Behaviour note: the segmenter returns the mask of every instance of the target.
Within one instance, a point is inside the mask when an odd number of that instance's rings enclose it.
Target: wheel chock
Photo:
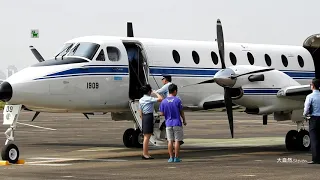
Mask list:
[[[6,165],[10,165],[9,161],[0,161],[0,165],[5,166]]]
[[[21,159],[19,159],[16,164],[25,164],[25,160]]]
[[[2,161],[4,160],[0,161],[0,166],[11,165],[11,163],[8,162],[10,161]],[[15,163],[12,164],[15,164],[25,164],[25,160],[21,160],[23,159],[19,160]]]

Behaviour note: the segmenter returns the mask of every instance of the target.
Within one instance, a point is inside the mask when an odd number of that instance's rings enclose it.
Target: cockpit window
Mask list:
[[[105,56],[104,51],[102,48],[96,59],[96,61],[105,61]]]
[[[119,50],[115,47],[107,47],[107,51],[108,57],[110,61],[119,61],[120,57],[119,57],[120,55]]]
[[[62,57],[62,56],[66,55],[74,44],[72,43],[66,43],[55,57],[56,58],[60,56]]]
[[[53,59],[48,60],[40,62],[36,64],[32,65],[32,67],[45,66],[53,66],[58,65],[73,64],[84,63],[88,63],[89,61],[90,60],[86,60],[82,58],[76,57],[64,57],[63,60]]]
[[[75,56],[84,57],[91,60],[94,56],[97,50],[99,49],[100,45],[95,43],[83,42],[81,42],[74,46],[67,55],[68,56]]]

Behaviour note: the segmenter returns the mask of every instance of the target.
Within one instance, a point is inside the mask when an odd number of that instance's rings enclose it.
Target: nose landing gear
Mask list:
[[[14,140],[14,132],[16,128],[16,125],[21,108],[21,105],[5,105],[3,113],[4,114],[3,123],[5,125],[9,125],[11,126],[7,129],[5,133],[4,133],[7,139],[5,143],[5,145],[2,149],[1,154],[2,160],[8,161],[10,163],[17,163],[19,160],[19,155],[20,153],[18,147],[13,143],[12,143]]]

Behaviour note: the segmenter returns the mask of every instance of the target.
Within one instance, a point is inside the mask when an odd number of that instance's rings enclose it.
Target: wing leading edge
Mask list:
[[[311,93],[312,93],[312,91],[310,87],[310,85],[302,85],[298,86],[291,86],[284,88],[280,89],[277,93],[277,97],[282,98],[292,99],[293,100],[304,101],[307,95]]]

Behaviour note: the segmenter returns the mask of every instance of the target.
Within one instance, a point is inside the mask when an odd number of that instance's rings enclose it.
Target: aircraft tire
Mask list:
[[[297,145],[297,139],[298,131],[294,130],[290,130],[287,134],[285,140],[286,147],[288,151],[297,150],[298,146]]]
[[[132,128],[130,128],[126,130],[123,135],[123,142],[126,147],[130,148],[134,147],[134,142],[135,130]]]
[[[1,152],[2,160],[10,161],[8,162],[10,163],[17,163],[17,162],[19,158],[19,151],[18,147],[14,144],[7,144],[7,145],[3,147]]]
[[[309,133],[307,130],[300,130],[297,135],[297,144],[299,148],[299,150],[304,151],[309,151],[311,147],[311,141]]]
[[[143,135],[140,129],[136,129],[134,133],[133,142],[134,140],[134,146],[137,148],[142,148],[143,146]]]

